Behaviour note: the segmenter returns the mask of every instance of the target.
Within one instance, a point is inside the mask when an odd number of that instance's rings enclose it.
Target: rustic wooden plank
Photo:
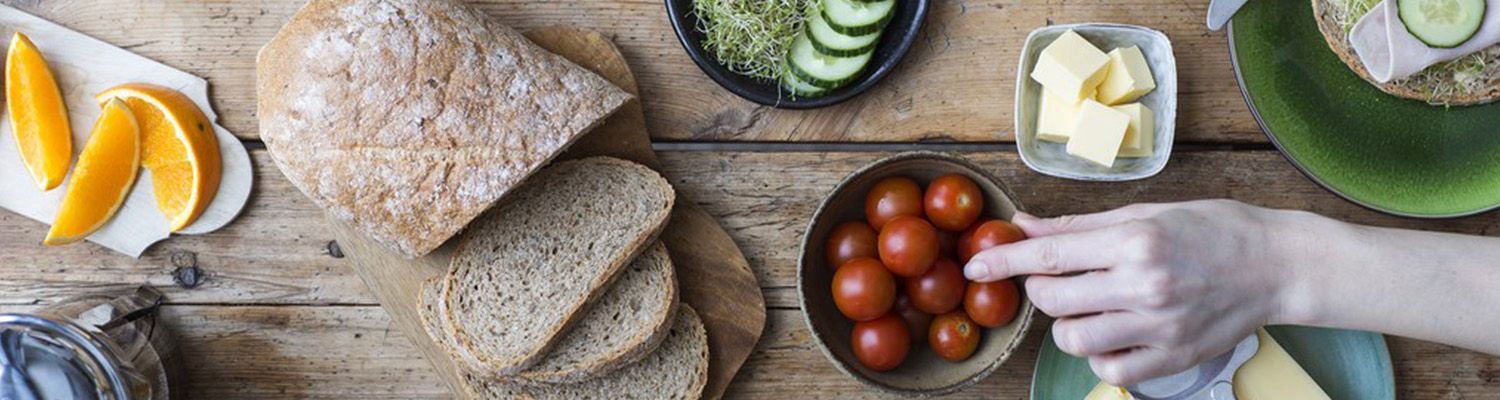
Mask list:
[[[1108,22],[1139,24],[1162,30],[1173,39],[1180,72],[1179,139],[1196,142],[1265,142],[1237,89],[1223,33],[1209,32],[1203,24],[1207,3],[1158,0],[1068,2],[1052,0],[998,0],[934,1],[922,36],[901,67],[874,90],[847,103],[815,111],[782,111],[754,105],[715,85],[688,59],[670,28],[662,0],[470,0],[474,4],[508,24],[522,29],[553,25],[574,25],[607,33],[621,48],[639,80],[650,129],[656,138],[674,140],[815,141],[1005,141],[1013,127],[1012,102],[1018,54],[1027,32],[1051,23]],[[252,1],[248,0],[1,0],[83,32],[210,79],[214,101],[226,127],[245,138],[257,137],[254,103],[254,57],[259,48],[299,6],[303,0]]]
[[[240,217],[220,231],[200,236],[179,236],[154,245],[139,259],[132,259],[86,241],[63,247],[46,247],[41,244],[46,225],[0,210],[0,304],[25,304],[48,302],[83,291],[128,288],[144,284],[160,287],[172,301],[182,303],[292,303],[296,304],[375,303],[355,274],[344,262],[331,256],[328,250],[332,237],[322,222],[322,213],[281,175],[264,150],[251,150],[257,185]],[[192,266],[195,259],[204,280],[195,289],[185,289],[174,283],[174,273],[180,265]],[[175,255],[181,265],[172,262]]]
[[[378,306],[195,306],[169,305],[162,308],[157,325],[178,342],[183,378],[171,384],[171,391],[181,391],[187,396],[178,398],[233,399],[294,398],[310,399],[389,398],[444,398],[447,390],[429,365]],[[37,306],[0,306],[0,312],[32,312]]]
[[[1491,235],[1500,234],[1500,214],[1490,213],[1462,219],[1444,220],[1417,220],[1394,217],[1363,209],[1339,198],[1312,183],[1274,151],[1204,152],[1178,152],[1162,175],[1142,181],[1118,183],[1077,182],[1044,176],[1027,170],[1015,153],[1005,152],[962,154],[995,173],[1016,193],[1025,210],[1044,216],[1102,211],[1136,202],[1182,201],[1205,198],[1232,198],[1263,206],[1309,210],[1343,220],[1373,225]],[[756,271],[771,307],[796,307],[795,274],[804,228],[824,196],[847,174],[890,153],[746,153],[684,152],[662,154],[666,174],[679,190],[717,217],[735,238]]]
[[[138,261],[117,255],[88,242],[61,248],[43,248],[44,225],[0,211],[0,254],[7,254],[0,266],[0,304],[25,304],[49,301],[79,290],[129,287],[145,283],[163,287],[172,301],[198,303],[279,304],[376,303],[344,261],[327,254],[332,235],[322,221],[320,212],[281,176],[263,150],[252,150],[259,185],[244,215],[222,231],[199,237],[178,237],[159,244]],[[1234,198],[1264,206],[1304,209],[1359,223],[1477,234],[1500,234],[1500,213],[1453,220],[1425,221],[1387,216],[1355,206],[1315,186],[1273,151],[1207,152],[1179,152],[1161,176],[1133,183],[1087,183],[1047,177],[1026,170],[1013,152],[962,154],[990,169],[1011,186],[1027,209],[1042,216],[1100,211],[1135,202],[1175,201],[1219,197]],[[720,221],[747,256],[766,294],[768,307],[795,307],[795,265],[805,223],[824,195],[848,173],[889,153],[809,153],[661,152],[665,173],[679,189]],[[181,289],[173,284],[171,255],[180,252],[196,253],[199,266],[208,273],[208,280],[195,290]]]
[[[181,351],[189,365],[180,387],[193,398],[234,399],[286,398],[448,398],[445,389],[427,363],[378,306],[166,306],[161,322],[181,341]],[[728,392],[730,398],[764,399],[783,398],[881,398],[877,392],[867,390],[837,371],[814,345],[798,310],[771,310],[764,338]],[[1500,399],[1499,358],[1406,339],[1390,338],[1400,399]],[[1042,334],[1034,330],[1019,353],[992,376],[951,398],[970,399],[1025,399]],[[37,307],[3,306],[0,312],[29,311]]]

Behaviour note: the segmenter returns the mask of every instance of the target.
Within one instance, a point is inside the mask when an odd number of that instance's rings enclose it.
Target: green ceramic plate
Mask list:
[[[1309,0],[1252,0],[1237,13],[1229,29],[1231,54],[1243,92],[1262,129],[1285,155],[1310,178],[1342,197],[1375,210],[1406,216],[1432,218],[1466,216],[1500,207],[1500,104],[1446,108],[1389,96],[1359,78],[1330,50],[1318,30]]]
[[[1383,336],[1369,332],[1307,327],[1277,326],[1268,328],[1269,332],[1327,393],[1332,399],[1388,400],[1396,398],[1391,359]],[[1033,377],[1031,396],[1033,400],[1080,400],[1100,381],[1090,370],[1086,360],[1068,355],[1057,349],[1049,332],[1044,341]]]

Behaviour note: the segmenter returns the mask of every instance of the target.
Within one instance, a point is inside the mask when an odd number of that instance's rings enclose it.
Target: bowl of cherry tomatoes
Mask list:
[[[821,204],[805,232],[798,268],[799,295],[806,323],[824,354],[841,370],[863,384],[898,394],[927,396],[952,393],[982,380],[1016,352],[1031,322],[1034,308],[1024,295],[1020,282],[1008,280],[986,283],[966,281],[962,269],[966,260],[984,249],[1024,240],[1022,231],[1007,221],[1020,207],[1000,180],[963,158],[938,153],[914,152],[899,154],[873,163],[846,177]]]

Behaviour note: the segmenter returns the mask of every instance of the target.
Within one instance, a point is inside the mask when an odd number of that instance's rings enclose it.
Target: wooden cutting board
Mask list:
[[[661,237],[668,248],[677,267],[683,299],[697,309],[706,324],[710,346],[710,375],[703,397],[719,399],[762,335],[766,316],[764,300],[755,277],[739,248],[710,215],[679,193],[671,220]],[[429,277],[446,271],[452,254],[453,240],[423,258],[409,259],[389,251],[352,227],[330,218],[334,233],[346,257],[352,261],[355,270],[382,305],[397,326],[432,363],[439,374],[454,392],[463,395],[457,366],[425,332],[418,315],[418,295],[421,283]],[[541,46],[601,75],[632,94],[639,93],[633,76],[618,49],[604,36],[596,32],[574,28],[552,27],[526,32],[526,36]],[[639,101],[630,101],[600,126],[583,138],[559,158],[564,159],[603,155],[632,160],[659,170],[660,166],[651,147]]]

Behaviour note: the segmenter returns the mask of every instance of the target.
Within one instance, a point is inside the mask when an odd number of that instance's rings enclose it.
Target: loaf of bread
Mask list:
[[[257,58],[258,113],[261,135],[276,165],[299,190],[336,218],[358,227],[374,240],[408,257],[426,254],[450,238],[491,205],[628,100],[629,95],[597,75],[540,48],[476,10],[455,0],[311,0],[262,48]]]
[[[584,314],[585,307],[603,294],[623,267],[651,244],[668,220],[676,195],[666,180],[647,167],[606,156],[560,162],[541,171],[470,226],[457,247],[440,296],[448,332],[452,334],[459,354],[474,358],[481,376],[511,376],[540,362],[567,327]]]
[[[512,376],[489,377],[497,380],[549,382],[556,383],[581,381],[598,376],[640,359],[656,349],[670,327],[679,301],[674,267],[665,248],[658,242],[634,260],[594,304],[588,305],[574,324],[563,332],[557,342],[539,363]],[[446,330],[440,301],[441,277],[435,277],[423,285],[419,311],[424,327],[433,339],[448,350],[451,356],[471,369],[480,367],[475,358],[455,345],[452,333]]]
[[[491,381],[468,375],[467,380],[472,397],[480,399],[557,399],[562,400],[585,399],[648,399],[681,400],[700,398],[708,379],[709,349],[705,327],[696,311],[684,303],[680,308],[676,321],[659,349],[641,361],[601,377],[573,384],[520,384]]]

